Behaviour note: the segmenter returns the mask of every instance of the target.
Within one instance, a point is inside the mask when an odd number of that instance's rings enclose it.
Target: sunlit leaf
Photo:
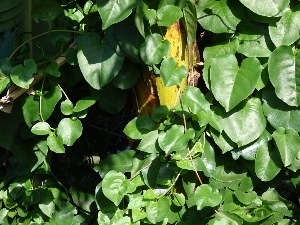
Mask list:
[[[157,17],[158,19],[157,24],[160,26],[170,26],[176,21],[180,19],[183,15],[183,14],[180,8],[176,6],[172,5],[167,5],[162,7],[157,10]]]
[[[168,87],[175,85],[179,85],[181,82],[183,78],[187,77],[188,72],[185,66],[181,65],[182,66],[177,67],[177,63],[175,59],[172,57],[168,57],[162,61],[160,69],[160,74],[164,83],[165,86]]]
[[[157,199],[159,200],[150,202],[146,208],[147,217],[152,224],[157,224],[162,221],[166,218],[169,211],[170,204],[168,198],[164,196],[161,197]]]
[[[50,125],[46,122],[39,122],[37,123],[31,128],[31,132],[37,135],[46,135],[50,133],[51,132],[50,127]]]
[[[218,192],[220,191],[212,187],[207,184],[203,184],[199,186],[196,188],[194,197],[197,205],[197,209],[200,210],[207,206],[214,207],[218,205],[221,201],[222,199],[222,195]]]
[[[63,141],[64,144],[68,146],[72,146],[77,139],[81,136],[83,129],[81,121],[77,119],[65,118],[59,122],[57,129],[57,134],[62,137]]]
[[[272,53],[269,59],[268,68],[271,82],[275,88],[275,92],[278,97],[286,103],[291,106],[300,106],[300,86],[298,78],[300,71],[300,51],[294,51],[291,46],[280,46]]]
[[[11,78],[12,80],[16,85],[26,89],[28,89],[34,78],[33,79],[33,74],[37,72],[37,66],[34,60],[32,59],[28,59],[24,61],[24,66],[20,65],[20,64],[14,67],[11,72]]]
[[[103,30],[107,29],[110,26],[123,20],[128,17],[131,13],[133,8],[137,6],[136,5],[138,1],[136,0],[126,0],[122,1],[114,0],[104,0],[106,1],[101,0],[97,0],[97,5],[102,21],[102,26]]]

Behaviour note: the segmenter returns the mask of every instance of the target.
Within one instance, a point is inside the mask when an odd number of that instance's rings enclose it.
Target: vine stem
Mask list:
[[[189,158],[191,162],[195,173],[201,185],[203,184],[202,179],[201,181],[200,175],[199,175],[197,170],[195,164],[191,155],[191,152],[189,147],[187,147],[189,155]],[[185,116],[183,108],[183,105],[181,97],[179,97],[180,104],[182,112],[183,121],[184,125],[184,133],[186,133],[187,129],[187,125]]]
[[[151,166],[151,165],[153,162],[158,156],[158,154],[149,164],[139,170],[135,173],[134,173],[130,179],[131,180],[136,177],[139,173],[150,166]]]
[[[82,32],[69,30],[51,30],[46,32],[45,32],[35,36],[27,40],[18,46],[9,57],[9,59],[13,59],[12,58],[20,48],[29,42],[30,42],[35,39],[47,34],[49,34],[53,32],[66,32],[75,33],[82,34]]]
[[[173,183],[172,184],[163,195],[159,196],[161,197],[165,195],[173,188],[180,176],[182,171],[182,168],[176,177]]]
[[[67,95],[63,89],[58,82],[57,85],[63,94],[66,98],[66,99],[70,101],[69,97]]]
[[[42,122],[46,122],[45,121],[43,117],[42,110],[42,97],[44,96],[40,95],[42,96],[38,96],[40,97],[39,100],[39,106],[40,110],[39,108],[40,112],[39,112]],[[42,84],[41,91],[42,94],[43,92],[43,90],[45,79],[44,77]]]

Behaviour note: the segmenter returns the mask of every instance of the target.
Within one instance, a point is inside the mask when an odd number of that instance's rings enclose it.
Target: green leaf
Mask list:
[[[67,99],[61,102],[61,104],[60,109],[61,107],[61,112],[65,115],[71,115],[73,112],[73,103],[68,99]]]
[[[101,108],[105,111],[109,113],[114,114],[118,113],[123,109],[126,104],[127,97],[128,93],[128,90],[123,90],[115,87],[110,83],[106,85],[98,92],[97,96],[99,97],[99,101],[98,101]],[[111,103],[113,102],[114,104]]]
[[[168,54],[170,50],[170,44],[168,40],[163,40],[162,36],[156,33],[149,35],[145,38],[145,44],[141,47],[140,54],[141,57],[144,62],[149,65],[153,65],[157,64],[161,62],[162,58]]]
[[[298,75],[300,72],[300,51],[293,52],[292,46],[280,46],[272,53],[269,59],[268,66],[269,74],[271,82],[275,88],[275,92],[278,97],[286,103],[291,106],[300,106],[300,94],[298,90],[300,89],[300,85]]]
[[[184,20],[184,24],[187,32],[187,35],[188,45],[192,46],[191,45],[193,44],[196,37],[197,25],[197,15],[196,6],[194,2],[189,0],[186,2],[186,6],[183,9]]]
[[[125,127],[124,129],[124,133],[129,137],[133,139],[141,139],[148,133],[154,129],[155,125],[154,121],[149,117],[145,116],[139,116],[130,121]]]
[[[173,57],[170,57],[166,58],[162,61],[160,69],[160,76],[161,76],[165,86],[168,87],[175,85],[179,85],[181,83],[182,79],[187,77],[188,72],[185,66],[183,65],[177,67],[177,63],[175,59]]]
[[[29,89],[30,84],[31,84],[34,79],[32,76],[33,76],[33,74],[37,72],[37,66],[34,60],[32,59],[28,59],[24,61],[24,67],[21,65],[20,64],[14,67],[11,72],[11,78],[12,80],[16,85],[25,89]]]
[[[50,134],[51,131],[50,126],[47,122],[40,122],[36,123],[31,129],[31,131],[33,134],[40,135],[45,135]]]
[[[241,0],[239,1],[252,11],[257,14],[260,15],[269,17],[278,16],[279,13],[284,10],[289,3],[289,0],[267,0],[263,1],[257,0]]]
[[[263,181],[269,181],[273,179],[280,171],[282,166],[279,153],[277,149],[272,149],[272,147],[266,143],[267,144],[260,145],[256,154],[255,165],[255,172],[258,178]]]
[[[198,186],[196,190],[195,191],[194,197],[197,205],[197,209],[200,210],[204,209],[203,208],[208,206],[213,207],[219,205],[222,199],[222,195],[220,194],[218,189],[213,188],[209,185],[207,184],[203,184],[199,186]]]
[[[187,86],[184,94],[182,97],[183,105],[184,109],[186,106],[187,110],[194,114],[198,114],[203,111],[209,111],[210,109],[210,104],[205,98],[205,97],[199,88],[194,87],[190,86]]]
[[[157,140],[159,136],[158,134],[158,130],[154,130],[145,135],[137,147],[138,150],[149,153],[158,153],[160,151],[158,146],[157,145]]]
[[[172,5],[165,5],[167,6],[163,6],[157,10],[157,17],[158,19],[157,24],[160,26],[166,26],[166,27],[170,26],[176,21],[180,19],[183,15],[183,14],[180,8],[176,6]]]
[[[102,20],[102,29],[104,30],[106,29],[113,24],[117,23],[123,20],[129,16],[134,8],[135,8],[138,2],[137,0],[126,0],[122,1],[114,0],[97,0],[97,5],[100,16]]]
[[[133,163],[133,157],[135,153],[135,151],[131,150],[125,150],[120,153],[116,154],[110,154],[102,160],[93,168],[99,173],[102,178],[110,171],[113,170],[117,172],[123,172],[121,173],[129,172],[131,171]]]
[[[10,81],[9,77],[5,76],[1,76],[0,74],[0,95],[4,89],[5,91],[5,89],[9,83]]]
[[[276,47],[280,46],[281,45],[290,45],[297,41],[299,37],[299,32],[300,26],[299,28],[300,16],[300,12],[298,11],[286,10],[283,14],[279,21],[269,26],[269,30],[270,36],[272,40]]]
[[[248,205],[252,203],[257,197],[257,193],[255,191],[243,192],[245,191],[236,190],[234,193],[238,200],[242,203],[246,205]]]
[[[53,76],[58,77],[62,74],[59,72],[59,66],[56,62],[52,62],[52,63],[48,65],[45,69],[45,72]]]
[[[290,130],[285,130],[284,128],[280,127],[272,134],[280,153],[281,159],[285,167],[291,165],[297,156],[299,151],[300,151],[300,138],[297,132],[293,130],[289,129]]]
[[[268,122],[276,129],[280,127],[284,127],[286,129],[293,129],[297,131],[298,132],[300,132],[300,107],[298,107],[290,106],[285,103],[276,96],[274,90],[271,85],[268,87],[263,89],[262,93],[263,103],[263,109],[264,113],[267,118]]]
[[[205,1],[198,1],[197,14],[198,21],[203,28],[212,32],[217,33],[234,33],[237,25],[240,21],[244,13],[242,5],[236,1],[232,0],[222,0],[218,1],[212,0],[207,0]]]
[[[52,114],[54,110],[57,103],[58,103],[62,96],[62,93],[59,87],[54,85],[51,85],[49,89],[45,91],[43,92],[45,92],[41,97],[41,113],[43,117],[44,120],[47,120]],[[38,108],[39,110],[39,107]]]
[[[235,111],[231,112],[224,120],[224,130],[228,136],[231,140],[238,144],[239,147],[250,143],[258,138],[262,133],[265,129],[266,125],[266,120],[263,114],[262,108],[260,100],[256,98],[252,98],[246,103],[241,104],[237,107]]]
[[[153,189],[157,187],[157,182],[160,171],[163,164],[160,160],[160,158],[155,154],[150,154],[143,162],[142,168],[144,168],[142,171],[143,180],[147,186]]]
[[[212,59],[211,66],[211,72],[213,75],[211,78],[211,89],[215,97],[225,109],[226,111],[230,111],[232,109],[251,94],[254,91],[262,70],[261,65],[258,59],[254,58],[247,58],[243,60],[240,67],[238,65],[238,61],[234,55],[226,55]]]
[[[124,90],[124,89],[128,89],[134,86],[137,80],[140,76],[141,74],[138,68],[137,69],[137,65],[130,63],[124,63],[122,68],[118,74],[112,81],[113,86],[114,86],[117,88]]]
[[[48,145],[50,150],[56,153],[65,153],[65,149],[63,145],[63,140],[61,136],[59,136],[49,135],[47,139],[47,145]]]
[[[71,204],[71,203],[63,201],[61,201],[61,205],[60,210],[55,210],[55,211],[50,219],[48,224],[51,225],[60,225],[73,224],[73,220],[75,219],[75,216],[77,213],[76,207]]]
[[[77,139],[81,136],[83,129],[82,125],[80,120],[76,119],[75,120],[70,118],[63,118],[59,123],[56,131],[58,135],[62,137],[63,141],[63,145],[64,144],[68,146],[72,146]]]
[[[130,181],[126,179],[125,175],[119,172],[112,170],[107,173],[104,178],[102,182],[102,184],[103,194],[117,206],[118,206],[125,195],[129,189]]]
[[[63,13],[63,10],[61,6],[57,1],[49,0],[45,0],[42,2],[40,2],[33,7],[32,12],[32,18],[37,22],[40,20],[48,22],[49,24],[56,19],[59,15]]]
[[[268,144],[266,143],[272,139],[272,138],[271,134],[266,130],[264,130],[261,136],[255,141],[251,143],[240,148],[237,148],[232,151],[231,150],[232,156],[235,160],[239,158],[241,155],[244,159],[249,160],[255,160],[255,157],[258,149],[261,145]]]
[[[152,201],[147,205],[146,209],[147,217],[152,224],[157,224],[162,221],[167,217],[169,211],[170,205],[169,200],[167,197],[163,196],[157,199],[159,200],[156,201]]]
[[[184,132],[184,127],[181,125],[173,125],[170,129],[165,132],[166,133],[162,132],[159,134],[158,142],[159,146],[166,154],[170,154],[174,151],[181,151],[187,148],[188,142],[190,139],[194,138],[195,134],[193,130],[189,130],[186,132]]]
[[[9,213],[9,210],[5,209],[7,208],[2,208],[0,211],[0,223],[3,223],[4,218],[6,218],[8,213]]]
[[[106,42],[102,42],[98,34],[92,33],[86,33],[86,34],[79,36],[76,40],[79,49],[77,55],[80,68],[85,79],[94,89],[100,89],[106,84],[110,82],[119,72],[122,67],[123,57],[119,56]]]
[[[91,106],[97,101],[99,97],[95,96],[87,96],[85,97],[84,97],[79,100],[78,101],[75,106],[73,110],[75,112],[79,112],[87,109]]]

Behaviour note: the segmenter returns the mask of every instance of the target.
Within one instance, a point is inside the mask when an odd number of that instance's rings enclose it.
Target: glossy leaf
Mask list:
[[[187,77],[188,72],[185,66],[181,65],[182,66],[177,67],[177,63],[175,59],[173,57],[169,57],[167,58],[166,58],[162,61],[160,69],[160,76],[161,76],[165,86],[168,87],[175,85],[179,85],[181,82],[183,78]]]
[[[113,24],[117,23],[123,20],[129,16],[134,8],[136,7],[137,1],[135,0],[125,0],[120,2],[117,0],[104,0],[106,1],[97,0],[97,5],[100,16],[102,20],[102,29],[104,30],[106,29]]]
[[[210,103],[206,100],[204,95],[203,94],[198,88],[190,86],[187,86],[185,92],[185,93],[182,97],[183,105],[184,109],[186,106],[187,111],[189,111],[194,114],[198,114],[202,111],[209,111],[210,109]]]
[[[61,102],[61,104],[60,109],[61,107],[61,112],[65,115],[71,115],[73,112],[73,103],[68,99],[67,99]]]
[[[168,198],[164,196],[161,197],[157,199],[159,200],[150,202],[148,206],[146,208],[147,217],[152,224],[157,224],[162,221],[166,218],[169,211],[170,204]]]
[[[137,147],[138,150],[149,153],[157,153],[159,152],[159,148],[157,142],[158,136],[159,138],[158,130],[154,130],[145,135],[144,136],[140,143]]]
[[[50,126],[47,122],[40,122],[36,123],[31,129],[31,132],[37,135],[45,135],[50,134],[51,131]]]
[[[102,182],[102,184],[103,194],[116,205],[116,206],[120,204],[121,201],[127,192],[129,188],[130,182],[126,179],[125,175],[119,172],[112,170],[107,173],[104,178]]]
[[[149,65],[153,65],[157,64],[161,62],[162,58],[168,54],[170,50],[170,45],[169,41],[165,40],[163,40],[162,36],[156,33],[153,34],[149,35],[148,35],[145,40],[145,44],[141,47],[140,54],[141,57],[144,62]]]
[[[291,46],[280,46],[272,53],[269,59],[269,64],[268,68],[271,82],[275,88],[275,92],[278,97],[286,103],[291,106],[300,106],[300,95],[299,91],[300,84],[298,78],[300,71],[300,51],[294,52]]]
[[[300,138],[297,132],[293,130],[285,130],[285,129],[281,127],[276,130],[272,135],[275,141],[279,151],[281,158],[282,161],[285,167],[291,165],[297,156],[299,152],[300,148]]]
[[[103,86],[111,81],[118,73],[122,67],[123,57],[119,56],[106,42],[102,43],[100,37],[94,33],[87,33],[80,36],[76,39],[79,49],[77,55],[80,68],[83,75],[86,81],[95,89],[99,89]]]
[[[184,127],[180,125],[173,125],[170,129],[165,132],[167,133],[162,133],[162,132],[159,134],[158,143],[160,147],[166,154],[170,154],[174,151],[181,151],[187,147],[188,141],[194,137],[194,131],[190,130],[186,132],[184,132]],[[174,139],[175,135],[178,138]]]
[[[10,82],[9,77],[3,76],[0,75],[0,95],[4,89],[5,91],[5,89],[9,83]]]
[[[199,186],[196,188],[194,197],[197,205],[197,209],[200,210],[207,206],[214,207],[218,205],[221,201],[222,200],[222,196],[219,192],[219,190],[213,188],[209,185],[207,184],[203,184]]]
[[[279,21],[274,24],[269,25],[269,30],[270,36],[273,42],[277,47],[281,45],[290,45],[294,43],[299,37],[299,33],[300,29],[299,25],[300,19],[300,12],[298,11],[286,10],[283,14]]]
[[[246,205],[248,205],[252,203],[257,197],[257,193],[254,191],[245,192],[238,190],[234,191],[235,195],[240,202]]]
[[[154,129],[155,124],[153,120],[149,117],[143,116],[139,116],[130,121],[125,127],[124,129],[124,133],[129,137],[133,139],[142,139],[144,135],[148,133]]]
[[[172,5],[165,5],[167,6],[163,6],[157,10],[157,17],[158,19],[157,24],[160,26],[170,26],[176,21],[180,19],[183,15],[183,14],[180,8],[176,6]]]
[[[264,130],[266,126],[266,120],[263,114],[262,108],[260,100],[256,98],[251,98],[247,103],[239,105],[237,109],[229,114],[224,120],[224,130],[228,136],[231,140],[238,144],[239,147],[250,143],[255,140],[261,135]]]
[[[57,134],[62,137],[63,141],[64,144],[68,146],[72,146],[77,139],[81,136],[83,129],[81,121],[77,119],[65,118],[59,122],[56,132],[57,130]]]
[[[260,63],[258,59],[254,58],[248,58],[242,61],[240,68],[237,61],[234,55],[225,55],[221,57],[214,58],[211,63],[211,89],[215,97],[225,109],[226,111],[230,111],[232,109],[251,94],[255,89],[257,83],[260,76],[261,70]]]
[[[243,15],[243,8],[238,2],[230,0],[229,1],[225,0],[218,1],[212,0],[205,1],[198,1],[198,8],[197,15],[198,21],[204,29],[208,30],[215,33],[233,33],[236,29],[237,24],[239,23]]]
[[[258,178],[263,181],[269,181],[271,180],[280,172],[282,165],[279,153],[277,149],[272,149],[272,147],[267,144],[262,144],[258,149],[257,154],[256,152],[255,167],[255,172]]]
[[[62,201],[60,210],[55,211],[49,221],[49,225],[58,225],[73,224],[73,221],[77,212],[76,207],[71,204],[72,203]]]
[[[84,110],[87,109],[94,104],[95,104],[98,99],[98,97],[96,96],[87,96],[85,97],[84,97],[77,102],[73,110],[75,112],[79,112]]]
[[[14,67],[11,72],[11,78],[12,80],[16,85],[25,89],[29,89],[29,87],[33,80],[33,74],[37,72],[37,66],[34,60],[30,59],[28,59],[24,61],[24,67],[21,65],[20,64]]]
[[[48,145],[50,150],[56,153],[65,153],[65,149],[63,145],[63,140],[61,136],[59,136],[49,135],[47,139],[47,145]]]
[[[284,10],[287,5],[289,4],[289,0],[268,0],[264,1],[256,0],[241,0],[239,1],[252,11],[259,15],[270,17],[274,16],[278,16],[279,13]]]
[[[300,107],[298,107],[290,106],[285,103],[276,96],[273,88],[269,87],[263,89],[262,95],[263,99],[263,109],[264,113],[267,118],[268,122],[276,129],[280,127],[282,127],[286,129],[293,129],[297,131],[298,132],[300,132]]]

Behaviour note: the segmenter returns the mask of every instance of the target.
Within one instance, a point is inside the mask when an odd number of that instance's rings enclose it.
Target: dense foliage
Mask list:
[[[0,91],[2,98],[0,108],[13,103],[12,114],[0,113],[0,224],[102,224],[106,225],[145,224],[237,224],[275,224],[284,225],[298,224],[299,216],[300,122],[300,56],[299,52],[300,4],[295,0],[153,0],[86,0],[66,0],[56,1],[48,0],[36,5],[31,12],[33,20],[48,27],[48,31],[24,42],[0,60]],[[156,107],[150,115],[140,115],[133,118],[132,108],[136,97],[133,89],[138,79],[143,79],[143,71],[148,70],[160,77],[166,87],[179,85],[183,79],[202,69],[198,86],[187,86],[184,91],[176,93],[179,101],[173,108],[163,105]],[[164,37],[168,28],[179,19],[186,41],[177,45],[186,45],[187,65],[182,65],[169,55],[174,45]],[[13,86],[30,90],[16,99],[10,99],[7,90]],[[33,58],[23,58],[31,40],[38,47]],[[37,40],[47,38],[52,41],[50,49],[42,46]],[[127,140],[119,130],[123,129],[131,144],[130,150],[126,145]],[[58,60],[63,54],[67,63],[61,66]],[[193,46],[198,46],[200,55],[193,54]],[[117,146],[112,144],[121,140],[121,144]]]

